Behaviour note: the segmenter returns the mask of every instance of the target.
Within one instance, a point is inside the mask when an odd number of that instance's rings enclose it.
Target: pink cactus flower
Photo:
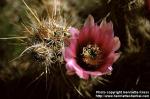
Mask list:
[[[70,28],[71,37],[69,46],[65,48],[64,53],[64,58],[66,62],[66,64],[67,74],[70,75],[77,74],[80,78],[84,79],[88,79],[90,77],[95,77],[100,76],[107,73],[112,71],[112,64],[119,58],[120,54],[120,53],[115,52],[119,49],[120,45],[120,41],[118,37],[114,36],[113,30],[113,26],[111,22],[107,23],[106,20],[103,20],[99,27],[98,25],[94,23],[94,20],[92,16],[90,14],[83,27],[79,32],[79,30],[74,28]]]

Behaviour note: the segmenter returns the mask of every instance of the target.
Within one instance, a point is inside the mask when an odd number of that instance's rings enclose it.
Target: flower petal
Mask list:
[[[113,37],[114,36],[113,29],[113,25],[111,21],[107,23],[105,18],[104,21],[103,19],[100,25],[100,28],[103,33],[106,33],[105,36],[106,34],[112,36]]]
[[[87,73],[79,66],[78,65],[74,59],[69,59],[71,60],[67,60],[66,68],[68,73],[66,74],[70,75],[71,72],[73,74],[74,71],[80,78],[87,79],[89,78],[89,74]]]
[[[114,46],[113,50],[116,51],[119,49],[121,44],[120,45],[120,41],[119,38],[115,36],[114,39]]]
[[[103,75],[103,73],[98,71],[93,71],[95,72],[90,72],[88,73],[92,76],[90,77],[95,77]]]
[[[110,53],[110,54],[104,61],[103,66],[102,64],[98,70],[99,71],[101,71],[103,73],[110,71],[110,68],[109,67],[113,64],[115,56],[115,54],[114,53]]]
[[[121,54],[120,51],[119,53],[115,53],[114,62],[116,62],[119,58]]]
[[[100,36],[101,35],[100,37],[103,41],[104,39],[106,43],[106,40],[109,40],[113,38],[114,36],[113,26],[112,22],[107,23],[106,20],[102,20],[101,24],[100,25],[100,34],[101,32]]]
[[[75,69],[72,67],[75,65],[73,61],[71,60],[73,59],[68,59],[66,65],[67,73],[68,75],[72,74],[72,76],[74,72],[75,74]]]
[[[114,36],[113,38],[114,35],[113,30],[113,26],[111,22],[107,23],[106,20],[103,20],[100,26],[100,28],[98,32],[97,30],[98,34],[97,32],[96,42],[101,46],[105,53],[106,54],[108,55],[112,50],[114,45],[113,42],[114,44],[113,40]]]
[[[67,61],[69,59],[73,58],[74,55],[73,54],[70,48],[66,47],[64,51],[63,52],[64,59]]]
[[[71,76],[75,74],[75,71],[73,71],[67,70],[66,74]]]
[[[76,73],[79,77],[85,79],[86,80],[90,77],[88,76],[90,75],[83,70],[79,70],[81,71],[77,70]]]
[[[79,30],[75,28],[71,27],[69,30],[69,31],[71,34],[71,38],[77,38],[79,35]]]
[[[84,27],[90,27],[94,26],[95,22],[94,24],[94,20],[93,16],[89,15],[84,24]]]
[[[68,48],[67,47],[64,53],[64,56],[66,63],[67,74],[70,75],[77,74],[80,78],[84,79],[88,79],[91,75],[91,77],[95,77],[100,76],[109,72],[112,71],[112,64],[119,58],[120,54],[121,53],[115,53],[115,51],[119,49],[120,45],[120,42],[118,37],[114,37],[113,29],[113,25],[112,22],[107,23],[106,20],[103,20],[100,26],[96,26],[98,25],[94,23],[94,20],[92,16],[89,16],[85,22],[85,23],[82,29],[79,32],[78,30],[74,28],[70,28],[69,32],[73,35],[72,36],[70,40],[70,44]],[[99,46],[103,52],[103,62],[102,64],[97,70],[93,71],[87,70],[82,68],[81,64],[78,62],[77,64],[77,61],[83,61],[81,60],[76,60],[81,58],[78,58],[82,52],[84,46],[88,45],[86,44],[91,44],[91,43]]]
[[[83,27],[80,32],[78,40],[79,44],[83,44],[84,42],[91,41],[92,40],[91,36],[93,35],[92,29],[95,25],[93,17],[90,15],[89,15],[85,22]]]

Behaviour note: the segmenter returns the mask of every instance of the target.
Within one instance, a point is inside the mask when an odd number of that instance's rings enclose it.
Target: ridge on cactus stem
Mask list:
[[[69,46],[65,48],[63,55],[66,62],[66,66],[67,72],[68,75],[72,75],[77,74],[80,78],[84,79],[88,79],[90,77],[95,77],[100,76],[112,71],[112,64],[119,58],[120,54],[120,53],[115,52],[120,48],[120,41],[118,37],[114,36],[113,30],[113,26],[112,22],[107,23],[106,20],[102,20],[102,21],[99,27],[94,21],[93,17],[90,15],[89,15],[85,22],[83,27],[79,30],[74,28],[70,28],[71,37],[70,40],[70,44]]]

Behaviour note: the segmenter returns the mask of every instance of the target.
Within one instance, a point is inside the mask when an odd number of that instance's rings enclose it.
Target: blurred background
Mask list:
[[[150,9],[149,11],[150,4],[147,2],[150,0],[60,0],[60,4],[63,9],[61,13],[67,19],[72,21],[70,25],[80,28],[87,17],[90,13],[94,17],[96,22],[99,24],[104,17],[107,17],[107,21],[112,21],[114,25],[114,31],[115,35],[119,37],[121,42],[121,46],[120,50],[122,53],[120,58],[113,66],[113,71],[111,75],[103,76],[108,81],[101,81],[104,83],[96,83],[91,81],[87,82],[82,81],[81,85],[85,87],[80,89],[84,92],[83,96],[78,93],[74,93],[73,89],[69,89],[69,91],[63,91],[69,93],[61,93],[62,97],[58,97],[56,93],[55,88],[51,88],[54,92],[49,93],[47,89],[46,91],[44,86],[40,84],[46,83],[43,77],[41,83],[38,84],[29,88],[25,91],[26,87],[32,80],[36,78],[37,74],[32,73],[32,71],[26,71],[28,66],[33,64],[30,63],[30,58],[26,57],[22,59],[13,61],[12,60],[19,56],[21,52],[25,49],[28,44],[23,41],[28,38],[19,38],[21,37],[25,37],[24,27],[22,24],[30,25],[32,20],[28,19],[27,8],[22,0],[1,0],[0,3],[0,65],[0,99],[35,99],[33,98],[42,99],[50,99],[54,97],[54,99],[90,99],[95,98],[94,95],[96,90],[150,90],[150,51]],[[53,5],[52,0],[24,0],[27,4],[32,10],[37,12],[37,14],[41,20],[46,19],[48,16],[45,9],[51,9],[51,5]],[[92,87],[87,87],[85,86],[92,82]],[[67,89],[61,87],[57,89],[65,90]],[[80,83],[75,81],[75,85],[79,85]],[[61,81],[55,81],[60,85]],[[56,87],[55,84],[50,86]],[[46,95],[50,93],[52,95]],[[64,96],[62,94],[68,94]]]

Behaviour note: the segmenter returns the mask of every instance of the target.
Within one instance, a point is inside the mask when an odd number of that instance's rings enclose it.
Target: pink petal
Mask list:
[[[79,35],[79,39],[78,40],[79,44],[81,44],[88,41],[86,40],[89,40],[90,42],[91,38],[92,34],[93,35],[92,29],[95,25],[93,17],[90,15],[89,15],[84,24],[84,26],[81,30]]]
[[[64,59],[67,61],[69,59],[75,58],[76,57],[76,53],[75,53],[68,47],[67,46],[63,52]]]
[[[108,35],[105,39],[104,37],[104,40],[101,45],[102,49],[103,49],[104,53],[106,56],[112,52],[113,48],[113,39],[109,39]]]
[[[89,32],[90,34],[89,29],[88,27],[83,27],[80,32],[78,40],[78,43],[81,44],[85,42],[87,42],[85,41],[89,39]]]
[[[71,71],[67,70],[66,74],[71,76],[74,75],[75,75],[75,71]]]
[[[72,72],[70,71],[75,71],[74,66],[77,64],[74,63],[74,59],[68,59],[66,65],[66,67],[67,71]]]
[[[105,18],[104,21],[103,19],[100,25],[100,28],[103,33],[107,33],[107,35],[109,35],[114,36],[113,29],[113,25],[111,21],[107,23],[106,20]]]
[[[73,67],[76,73],[80,78],[87,79],[89,78],[89,74],[84,71],[86,70],[82,69],[74,60],[74,67]]]
[[[70,46],[69,46],[73,53],[74,54],[76,54],[77,42],[77,40],[76,39],[72,39],[71,42]]]
[[[103,20],[100,25],[101,39],[104,39],[105,40],[104,38],[106,38],[107,37],[107,40],[109,38],[109,39],[112,39],[114,37],[113,26],[112,22],[107,23],[106,20]],[[106,37],[105,36],[106,36]],[[108,37],[107,37],[108,36]]]
[[[77,38],[79,35],[79,30],[75,28],[71,27],[69,30],[70,34],[71,32],[72,38]]]
[[[89,15],[84,24],[84,27],[90,27],[94,26],[95,22],[94,24],[94,20],[93,16]]]
[[[112,52],[104,61],[103,65],[101,66],[99,66],[101,67],[97,70],[103,73],[108,72],[109,71],[109,67],[113,64],[115,56],[114,52],[113,54]]]
[[[108,69],[110,71],[112,71],[113,67],[112,69],[112,66],[109,66]]]
[[[98,42],[96,41],[99,41],[101,34],[100,36],[100,32],[99,25],[98,27],[96,23],[95,26],[91,29],[90,38],[96,42],[96,43],[100,43]]]
[[[121,54],[122,53],[115,53],[114,62],[116,62],[119,58]]]
[[[98,71],[93,71],[95,72],[90,72],[88,73],[92,76],[90,77],[95,77],[103,75],[103,73]]]
[[[87,79],[89,78],[89,74],[87,73],[79,66],[78,65],[74,59],[69,59],[71,60],[67,60],[66,68],[68,73],[66,73],[70,75],[70,73],[75,74],[72,72],[75,72],[80,78]]]
[[[107,23],[106,20],[103,20],[100,26],[100,28],[97,34],[99,34],[96,39],[97,40],[97,44],[98,42],[100,46],[101,45],[103,50],[104,50],[106,54],[109,54],[112,50],[114,45],[113,44],[113,35],[114,37],[113,30],[113,26],[111,22]]]
[[[114,39],[114,46],[113,50],[116,51],[119,49],[121,44],[120,45],[120,41],[119,38],[115,36]]]
[[[85,70],[79,70],[81,71],[76,71],[76,74],[81,78],[87,80],[89,78],[89,74],[84,71]]]

